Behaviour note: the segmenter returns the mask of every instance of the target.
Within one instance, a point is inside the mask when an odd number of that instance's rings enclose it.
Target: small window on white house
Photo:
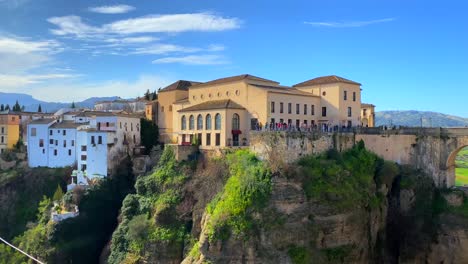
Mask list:
[[[31,136],[34,137],[36,136],[37,130],[36,128],[31,128]]]

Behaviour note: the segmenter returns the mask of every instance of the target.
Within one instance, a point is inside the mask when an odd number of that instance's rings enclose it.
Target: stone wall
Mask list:
[[[186,145],[188,146],[183,145],[171,144],[167,144],[166,147],[170,147],[173,148],[175,155],[175,157],[177,161],[189,160],[191,155],[192,155],[198,152],[198,146]]]

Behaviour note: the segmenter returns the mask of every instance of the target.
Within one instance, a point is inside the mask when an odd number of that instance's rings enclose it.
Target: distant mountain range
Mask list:
[[[71,106],[72,102],[68,102],[64,103],[60,102],[47,102],[35,99],[31,95],[18,93],[6,93],[0,92],[0,104],[9,104],[11,108],[16,103],[17,99],[21,106],[25,106],[25,111],[37,111],[39,104],[44,112],[54,112],[61,108],[67,108]],[[112,96],[110,97],[92,97],[80,102],[75,102],[75,106],[78,108],[93,108],[96,101],[103,101],[121,99],[120,97],[116,96]]]
[[[389,126],[391,124],[396,125],[417,127],[421,126],[421,117],[422,119],[422,125],[425,127],[433,126],[431,127],[464,127],[468,126],[468,118],[466,118],[450,115],[435,112],[423,111],[417,111],[412,110],[408,111],[384,111],[376,112],[375,118],[376,118],[376,126],[385,125]]]

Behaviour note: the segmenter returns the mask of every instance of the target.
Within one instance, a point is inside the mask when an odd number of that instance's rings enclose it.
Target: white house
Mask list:
[[[111,174],[113,170],[127,153],[133,155],[134,148],[140,145],[140,117],[120,112],[83,111],[74,114],[73,118],[68,115],[64,121],[63,116],[57,120],[43,119],[35,120],[28,125],[28,141],[32,142],[28,145],[29,167],[59,167],[72,166],[83,172],[90,179],[97,177],[105,177]]]

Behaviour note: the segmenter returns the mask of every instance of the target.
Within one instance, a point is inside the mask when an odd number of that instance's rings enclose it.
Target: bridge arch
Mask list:
[[[456,174],[456,159],[461,150],[467,147],[468,147],[468,143],[463,145],[458,146],[455,150],[451,152],[448,158],[446,166],[446,175],[447,187],[451,187],[455,186]]]

